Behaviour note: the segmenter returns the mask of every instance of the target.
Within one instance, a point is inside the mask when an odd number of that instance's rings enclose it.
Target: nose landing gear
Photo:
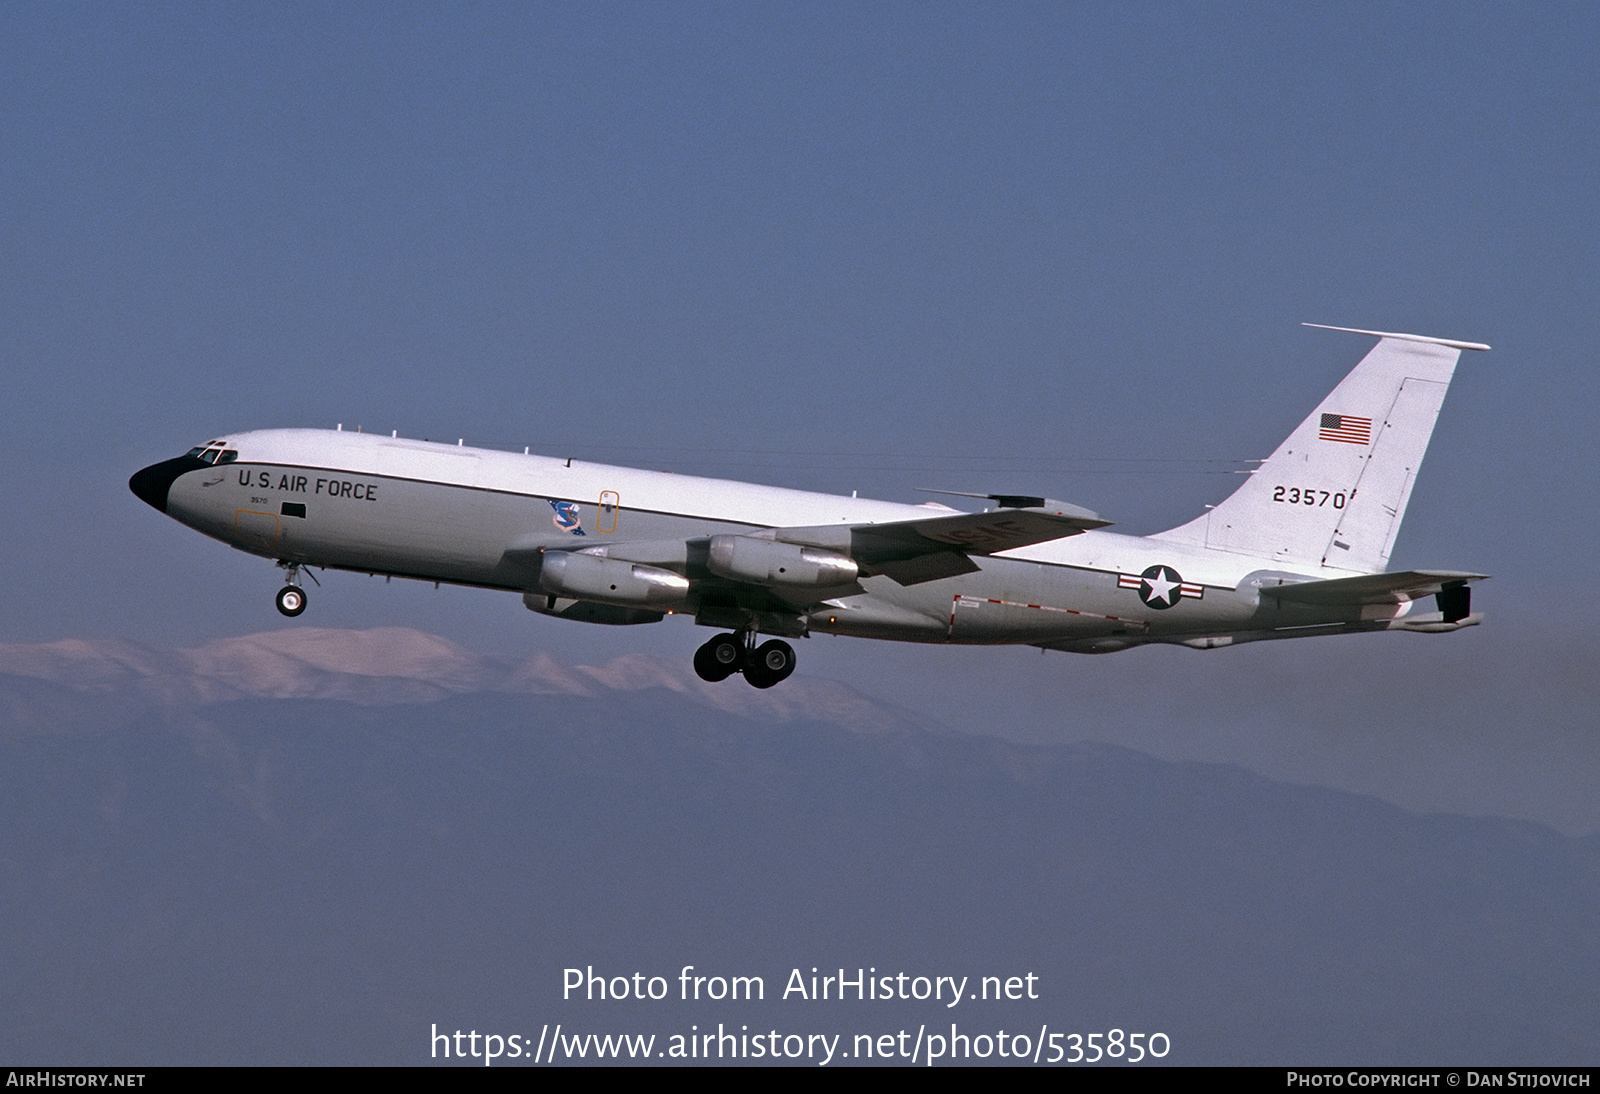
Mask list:
[[[305,610],[307,601],[304,590],[296,586],[287,585],[278,591],[275,598],[277,609],[284,615],[288,617],[294,617],[299,615]]]
[[[307,604],[306,592],[299,585],[299,564],[279,563],[286,571],[286,585],[277,592],[275,599],[276,607],[280,613],[287,617],[297,617],[305,611]]]
[[[754,632],[736,632],[716,636],[700,647],[693,656],[696,674],[708,682],[718,682],[737,672],[742,672],[750,686],[763,689],[772,687],[793,673],[796,663],[795,651],[788,643],[775,639],[756,647]]]

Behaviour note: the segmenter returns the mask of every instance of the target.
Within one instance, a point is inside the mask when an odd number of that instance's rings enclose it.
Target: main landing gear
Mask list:
[[[708,641],[696,651],[693,662],[696,673],[707,682],[718,682],[740,671],[750,685],[762,689],[769,688],[787,678],[795,670],[796,658],[793,648],[786,642],[774,639],[757,646],[754,632],[739,632],[719,635]]]
[[[276,607],[280,613],[287,617],[297,617],[305,611],[307,604],[306,592],[299,586],[299,566],[295,564],[279,563],[286,571],[286,585],[277,592],[275,599]]]

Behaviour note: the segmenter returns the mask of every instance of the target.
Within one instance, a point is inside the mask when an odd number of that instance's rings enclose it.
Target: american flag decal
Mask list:
[[[1320,416],[1319,431],[1318,435],[1321,440],[1358,444],[1364,446],[1370,443],[1372,422],[1370,418],[1325,413]]]

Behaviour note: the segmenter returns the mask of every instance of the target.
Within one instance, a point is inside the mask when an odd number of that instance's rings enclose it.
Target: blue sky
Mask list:
[[[0,641],[119,635],[172,646],[285,625],[270,607],[277,571],[156,517],[125,490],[130,472],[230,429],[337,424],[842,492],[917,500],[916,487],[1043,493],[1088,506],[1135,533],[1177,524],[1229,492],[1242,461],[1265,456],[1370,345],[1365,338],[1303,329],[1306,321],[1487,341],[1459,370],[1392,563],[1493,573],[1477,596],[1488,626],[1439,641],[1400,635],[1255,652],[1134,651],[1129,661],[811,642],[800,666],[976,727],[1118,739],[1170,755],[1234,761],[1284,776],[1379,788],[1384,750],[1304,713],[1382,691],[1435,727],[1413,744],[1419,771],[1442,754],[1538,798],[1544,769],[1593,783],[1596,640],[1583,620],[1595,522],[1596,292],[1600,15],[1591,4],[1545,4],[607,5],[10,5],[0,18],[1,356],[11,389],[0,416],[8,514],[0,538],[13,573]],[[513,596],[380,583],[335,573],[314,593],[306,624],[419,626],[484,651],[558,650],[575,661],[639,649],[685,659],[705,633],[674,625],[620,633],[531,617]],[[1081,711],[1080,695],[1180,677],[1202,682],[1204,708],[1129,707],[1125,733],[1113,699],[1068,729],[1037,726]],[[1251,743],[1225,713],[1285,675],[1314,682],[1268,708]]]

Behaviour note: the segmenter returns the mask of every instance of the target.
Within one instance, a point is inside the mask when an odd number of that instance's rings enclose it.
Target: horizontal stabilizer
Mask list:
[[[1493,348],[1486,344],[1401,333],[1375,331],[1306,322],[1301,325],[1313,328],[1375,336],[1382,338],[1423,343],[1461,350],[1487,351]]]
[[[1483,617],[1481,613],[1473,613],[1453,618],[1447,613],[1435,612],[1429,614],[1388,621],[1385,629],[1415,633],[1451,633],[1466,627],[1480,625]]]
[[[1388,604],[1420,599],[1463,587],[1472,582],[1487,579],[1487,575],[1448,571],[1406,571],[1276,585],[1260,585],[1260,595],[1283,601],[1325,607],[1353,605]]]

